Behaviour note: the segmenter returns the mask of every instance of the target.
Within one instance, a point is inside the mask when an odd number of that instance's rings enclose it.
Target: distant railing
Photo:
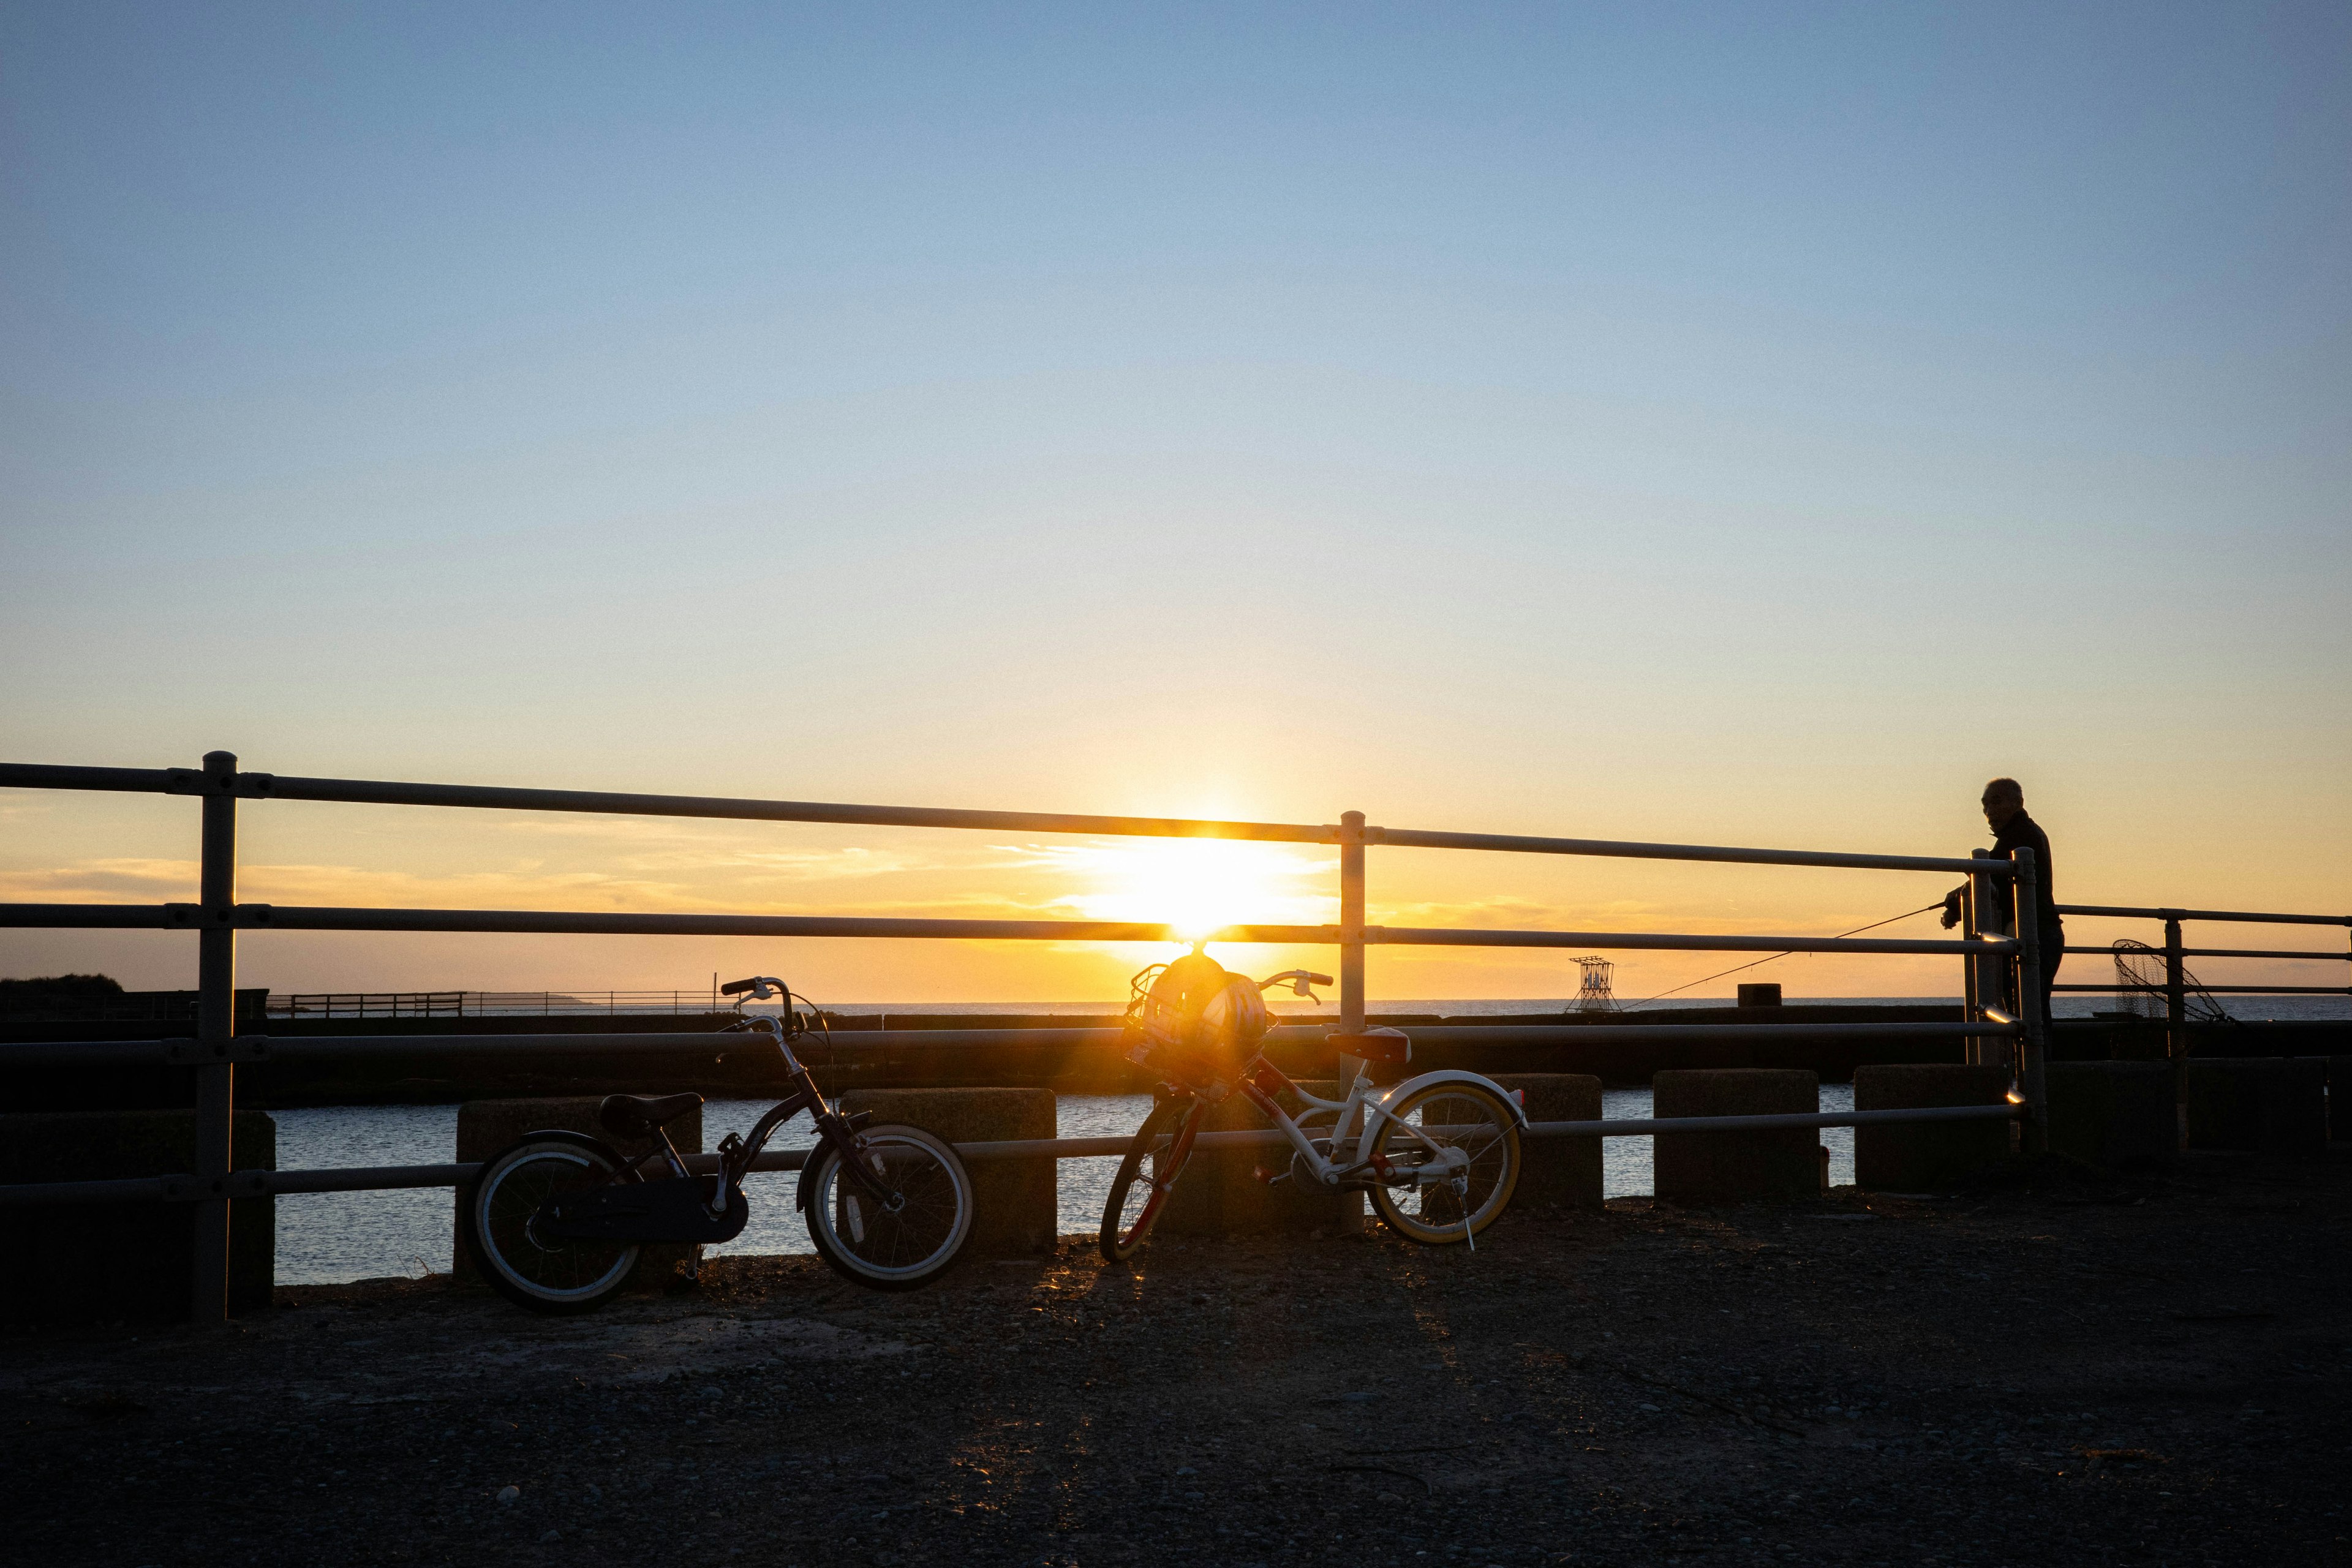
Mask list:
[[[2060,905],[2059,914],[2116,919],[2159,920],[2164,922],[2165,942],[2159,952],[2165,963],[2164,1004],[2168,1056],[2184,1058],[2190,1049],[2189,1006],[2189,980],[2184,961],[2189,957],[2272,960],[2300,960],[2352,963],[2352,930],[2347,930],[2347,947],[2343,951],[2186,947],[2182,923],[2190,921],[2225,922],[2352,927],[2352,917],[2098,905]],[[2200,984],[2198,988],[2208,994],[2352,995],[2352,985]],[[2116,984],[2112,981],[2101,984],[2061,984],[2052,989],[2070,993],[2116,992]],[[2113,948],[2069,945],[2063,953],[2115,957]]]
[[[724,1011],[728,1005],[714,988],[708,990],[580,990],[562,992],[484,992],[478,991],[274,994],[268,997],[267,1016],[275,1019],[533,1016],[695,1015]]]
[[[200,1003],[195,1039],[0,1047],[0,1061],[96,1060],[126,1051],[198,1066],[195,1173],[116,1184],[40,1184],[14,1201],[58,1202],[100,1195],[164,1197],[194,1205],[194,1316],[201,1322],[226,1318],[229,1200],[241,1194],[295,1190],[293,1177],[361,1187],[444,1184],[465,1178],[446,1165],[350,1173],[233,1172],[230,1152],[236,1063],[272,1055],[269,1037],[239,1030],[231,1004],[239,931],[401,931],[955,939],[1160,943],[1181,940],[1176,927],[1152,922],[289,907],[236,900],[236,816],[240,801],[310,801],[1101,836],[1234,839],[1329,845],[1339,849],[1339,921],[1326,925],[1232,925],[1208,935],[1223,943],[1327,944],[1339,948],[1339,1033],[1361,1033],[1366,1022],[1366,949],[1391,944],[1722,952],[1951,955],[1964,960],[1969,1002],[1962,1022],[1922,1026],[1979,1047],[2013,1041],[2029,1149],[2042,1140],[2044,1016],[2036,921],[2013,920],[2033,905],[2037,868],[2029,850],[2007,859],[1854,854],[1399,829],[1369,825],[1359,811],[1319,825],[908,807],[308,778],[240,771],[233,753],[211,752],[198,770],[0,764],[0,787],[151,793],[201,800],[200,898],[192,904],[0,904],[0,925],[61,929],[168,930],[197,932]],[[1966,877],[1968,922],[1959,937],[1899,939],[1382,927],[1367,921],[1366,855],[1375,847],[1935,872]],[[513,1037],[451,1034],[425,1041],[434,1051],[519,1048]],[[1738,1026],[1662,1026],[1680,1038],[1738,1037]],[[2009,914],[2016,938],[1977,934],[1996,910]],[[1948,1110],[1878,1113],[1892,1120],[1944,1120]],[[708,1042],[672,1035],[659,1048],[709,1048]],[[287,1038],[289,1051],[323,1043]],[[1966,1113],[2009,1116],[2002,1106]]]

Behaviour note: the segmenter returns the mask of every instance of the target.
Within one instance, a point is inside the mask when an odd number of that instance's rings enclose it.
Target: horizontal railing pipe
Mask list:
[[[235,1044],[248,1060],[299,1062],[421,1055],[498,1056],[592,1055],[618,1052],[712,1056],[773,1053],[773,1044],[761,1033],[580,1033],[307,1036],[238,1036]],[[1428,1045],[1511,1045],[1930,1038],[2014,1034],[2018,1026],[2004,1016],[1989,1015],[1990,1022],[1896,1021],[1874,1023],[1729,1023],[1697,1025],[1580,1024],[1403,1026],[1413,1040]],[[826,1041],[836,1053],[949,1047],[978,1049],[1025,1047],[1053,1049],[1113,1048],[1125,1037],[1120,1027],[844,1030]],[[0,1068],[142,1065],[180,1059],[190,1042],[144,1041],[45,1041],[0,1044]],[[1272,1046],[1321,1044],[1329,1025],[1276,1024],[1265,1038]],[[799,1042],[804,1052],[821,1043],[814,1039]]]
[[[1727,1132],[1972,1120],[2015,1119],[2026,1113],[2021,1104],[2005,1104],[1853,1111],[1535,1122],[1525,1132],[1535,1137],[1631,1137],[1688,1132]],[[480,1162],[440,1164],[232,1172],[225,1185],[236,1197],[463,1185],[478,1175]],[[166,1199],[185,1194],[195,1184],[189,1175],[119,1180],[0,1184],[0,1207]],[[1132,1143],[1131,1136],[978,1142],[954,1145],[966,1161],[1024,1158],[1097,1158],[1122,1155]],[[1271,1129],[1202,1132],[1195,1144],[1206,1148],[1281,1146],[1288,1143],[1285,1132]],[[810,1150],[764,1152],[753,1163],[753,1172],[791,1171],[805,1164]],[[719,1170],[718,1154],[693,1154],[683,1159],[689,1172],[706,1175]]]
[[[1193,936],[1166,923],[1057,921],[631,913],[294,906],[249,903],[234,906],[230,923],[237,930],[277,930],[858,938],[1087,942],[1164,944]],[[1361,935],[1368,944],[1747,952],[1962,954],[2011,952],[2016,945],[2008,939],[1895,939],[1591,931],[1560,931],[1370,926]],[[196,927],[202,920],[194,905],[0,904],[0,925]],[[1235,944],[1338,945],[1345,939],[1338,925],[1247,924],[1218,928],[1202,940]]]
[[[193,1185],[194,1179],[192,1175],[157,1177],[14,1184],[0,1184],[0,1206],[36,1206],[126,1202],[161,1202],[172,1194],[173,1182]],[[28,1266],[20,1260],[18,1267]]]
[[[0,927],[62,929],[201,929],[201,907],[194,904],[114,904],[94,903],[0,903]]]
[[[1163,944],[1189,940],[1188,934],[1167,923],[1036,920],[981,920],[878,917],[819,917],[727,914],[623,914],[578,911],[346,908],[247,904],[236,906],[235,924],[247,930],[351,931],[663,935],[1089,942]],[[1337,943],[1340,937],[1336,925],[1234,925],[1217,929],[1204,940],[1235,943],[1286,944]]]
[[[1747,936],[1595,931],[1560,931],[1435,928],[1367,927],[1363,938],[1369,943],[1393,945],[1446,945],[1507,947],[1581,947],[1624,950],[1961,954],[2014,952],[2017,944],[2010,939],[1874,939],[1793,936]]]
[[[199,771],[187,769],[149,769],[46,764],[0,763],[0,788],[81,790],[86,791],[153,793],[198,793],[199,785],[189,783],[205,778]]]
[[[2168,957],[2177,952],[2179,957],[2244,958],[2284,960],[2321,960],[2338,963],[2352,960],[2352,951],[2326,951],[2297,950],[2286,951],[2210,948],[2183,948],[2177,950],[2152,946],[2147,952],[2151,956]],[[2069,945],[2063,951],[2070,955],[2112,956],[2116,951],[2112,946],[2084,946]]]
[[[2352,994],[2352,986],[2200,984],[2198,989],[2209,994]],[[2103,984],[2060,984],[2052,987],[2053,991],[2081,993],[2112,993],[2118,988],[2112,983]]]
[[[1788,850],[1509,835],[1465,833],[1367,827],[1366,842],[1373,846],[1790,866],[1930,871],[2006,878],[2014,872],[2009,860]]]
[[[1332,826],[1246,821],[901,806],[612,792],[350,780],[245,773],[238,777],[238,793],[250,798],[578,813],[1129,837],[1208,837],[1337,845],[1338,830]]]
[[[2057,905],[2058,914],[2146,919],[2352,926],[2352,915],[2318,915],[2091,905]]]

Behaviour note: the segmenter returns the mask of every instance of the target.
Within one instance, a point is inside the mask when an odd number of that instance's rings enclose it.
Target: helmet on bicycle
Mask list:
[[[1150,967],[1132,978],[1129,1024],[1142,1038],[1129,1053],[1129,1059],[1167,1073],[1192,1087],[1226,1086],[1237,1079],[1268,1028],[1268,1015],[1256,983],[1232,973],[1198,950],[1167,964]]]

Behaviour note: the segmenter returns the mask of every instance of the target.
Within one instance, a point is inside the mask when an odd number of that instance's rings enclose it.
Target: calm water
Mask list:
[[[452,1262],[454,1202],[447,1188],[401,1191],[288,1195],[277,1199],[277,1279],[284,1284],[335,1283],[367,1278],[447,1270]],[[283,1169],[445,1162],[454,1159],[457,1106],[317,1108],[276,1111],[278,1163]],[[745,1183],[752,1216],[744,1234],[712,1253],[805,1253],[812,1247],[791,1198],[797,1173],[756,1173]],[[1062,1137],[1126,1136],[1139,1125],[1150,1108],[1150,1096],[1073,1096],[1058,1100],[1057,1129]],[[1092,1235],[1118,1162],[1106,1157],[1061,1161],[1058,1184],[1061,1230]],[[1602,1142],[1605,1196],[1647,1195],[1652,1189],[1652,1142],[1647,1138],[1616,1138]],[[713,1100],[705,1106],[705,1142],[713,1146],[729,1130],[745,1132],[772,1102],[756,1100]],[[1653,1110],[1647,1088],[1605,1090],[1603,1114],[1610,1118],[1647,1118]],[[1831,1153],[1831,1180],[1838,1184],[1853,1181],[1852,1131],[1825,1128],[1820,1136]],[[782,1130],[771,1148],[807,1148],[814,1137],[803,1116]],[[1823,1084],[1819,1096],[1824,1111],[1852,1109],[1851,1085]]]
[[[278,1205],[278,1278],[284,1283],[323,1283],[450,1268],[454,1201],[447,1190],[285,1195]],[[454,1159],[456,1106],[310,1109],[278,1111],[279,1165],[288,1168],[440,1163]],[[756,1175],[746,1184],[753,1215],[745,1233],[719,1252],[794,1253],[811,1250],[805,1232],[791,1205],[793,1173]],[[1124,1136],[1139,1125],[1150,1104],[1144,1096],[1067,1096],[1059,1100],[1058,1129],[1064,1137]],[[1107,1158],[1062,1162],[1059,1184],[1062,1230],[1092,1234],[1117,1161]],[[2252,1021],[2352,1018],[2352,997],[2246,995],[2223,998],[2235,1014]],[[1646,1195],[1652,1185],[1651,1141],[1626,1137],[1604,1142],[1604,1193],[1610,1196]],[[1383,999],[1376,1011],[1465,1016],[1531,1013],[1565,1008],[1566,999]],[[1097,1015],[1117,1010],[1111,1003],[866,1005],[840,1008],[850,1013],[922,1012]],[[721,1099],[705,1109],[706,1146],[714,1145],[729,1130],[747,1131],[768,1101]],[[1648,1089],[1606,1090],[1603,1113],[1610,1118],[1643,1118],[1652,1114]],[[1822,1133],[1836,1184],[1852,1181],[1852,1131],[1829,1128]],[[2106,994],[2084,994],[2056,998],[2058,1015],[2082,1017],[2113,1005]],[[773,1148],[806,1148],[812,1137],[806,1119],[798,1119],[774,1140]],[[1822,1110],[1851,1110],[1851,1085],[1823,1084],[1820,1091]],[[1957,1003],[1952,997],[1790,998],[1791,1002]],[[1277,1010],[1295,1015],[1328,1015],[1336,1009],[1293,1003]],[[1680,1004],[1722,1005],[1726,998],[1680,998]]]

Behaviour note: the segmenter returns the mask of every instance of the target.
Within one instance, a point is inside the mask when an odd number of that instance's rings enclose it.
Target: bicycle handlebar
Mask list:
[[[1290,983],[1295,994],[1309,997],[1308,985],[1330,986],[1335,983],[1329,976],[1304,970],[1292,970],[1269,976],[1256,983],[1262,992],[1286,982]]]

